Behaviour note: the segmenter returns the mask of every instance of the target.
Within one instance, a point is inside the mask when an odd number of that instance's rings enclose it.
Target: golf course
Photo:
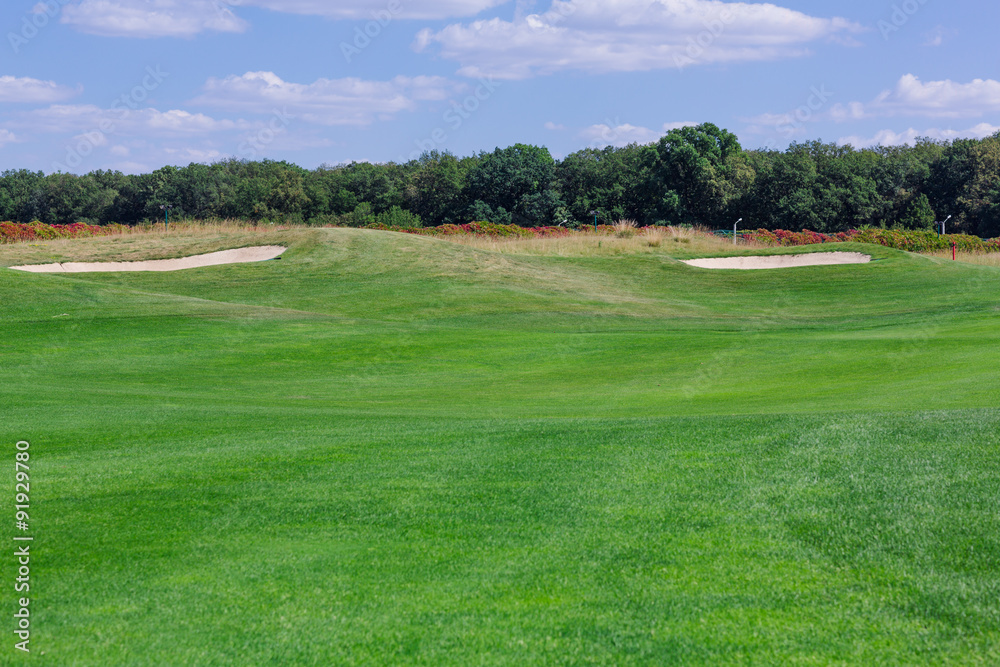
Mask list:
[[[0,398],[8,530],[0,571],[7,630],[0,664],[117,665],[993,665],[1000,663],[1000,269],[854,242],[762,250],[678,237],[630,244],[593,236],[574,245],[492,248],[409,234],[346,228],[194,232],[179,231],[0,245]],[[13,650],[16,606],[15,442],[30,442],[31,655]],[[140,262],[264,246],[285,247],[278,259],[158,272],[29,273],[5,267],[72,262]],[[682,263],[700,257],[814,253],[860,253],[867,263],[750,270],[708,269]]]

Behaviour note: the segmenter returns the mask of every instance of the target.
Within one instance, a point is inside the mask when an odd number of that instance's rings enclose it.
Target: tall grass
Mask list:
[[[623,225],[622,230],[610,235],[583,230],[566,237],[504,238],[470,235],[457,235],[439,238],[480,249],[515,255],[562,256],[566,257],[601,256],[662,253],[672,255],[680,255],[714,253],[732,253],[734,248],[731,240],[724,239],[702,230],[677,227],[647,227],[640,229]],[[761,248],[765,246],[750,241],[740,244],[740,248]]]
[[[153,235],[182,234],[186,236],[209,235],[232,232],[270,232],[281,230],[291,229],[294,225],[263,224],[253,221],[238,219],[210,219],[206,220],[184,220],[170,223],[168,229],[164,223],[146,223],[126,228],[123,235]]]
[[[615,231],[615,235],[620,238],[630,238],[636,234],[637,225],[634,220],[626,219],[621,219],[613,225]]]
[[[957,261],[966,263],[996,267],[1000,267],[1000,254],[997,253],[960,251],[956,253],[956,257]],[[952,260],[952,252],[949,250],[939,250],[923,253],[925,255]]]

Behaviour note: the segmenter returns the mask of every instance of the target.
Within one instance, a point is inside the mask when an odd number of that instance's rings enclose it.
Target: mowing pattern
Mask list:
[[[166,274],[37,275],[0,269],[0,398],[5,438],[31,440],[34,531],[33,643],[55,664],[307,664],[992,664],[1000,661],[1000,516],[1000,405],[1000,270],[848,243],[836,249],[873,255],[872,264],[758,272],[699,271],[672,258],[673,246],[627,254],[561,257],[489,251],[426,238],[362,230],[312,230],[261,235],[262,241],[288,247],[280,262],[210,267]],[[18,261],[107,258],[118,239],[16,251]],[[177,254],[234,247],[236,239],[176,238]],[[2,558],[0,577],[13,582],[16,563]]]

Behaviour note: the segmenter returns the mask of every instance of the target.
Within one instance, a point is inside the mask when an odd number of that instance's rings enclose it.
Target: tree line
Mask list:
[[[308,170],[287,162],[233,160],[162,168],[147,174],[129,175],[103,169],[83,175],[10,170],[0,173],[0,220],[62,224],[75,222],[137,224],[162,219],[162,206],[171,205],[171,219],[234,218],[268,222],[358,226],[379,223],[404,227],[485,221],[526,226],[579,225],[630,219],[640,224],[687,224],[729,229],[741,217],[743,227],[837,232],[864,226],[927,230],[949,215],[948,229],[986,237],[1000,236],[1000,133],[988,138],[949,141],[919,140],[913,145],[860,149],[817,141],[791,144],[786,150],[743,150],[734,134],[709,123],[672,130],[654,144],[582,149],[556,161],[545,147],[520,144],[463,158],[435,150],[407,163],[349,163]]]

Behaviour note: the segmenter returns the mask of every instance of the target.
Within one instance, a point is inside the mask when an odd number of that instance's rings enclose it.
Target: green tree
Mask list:
[[[652,189],[659,195],[655,205],[658,217],[675,222],[718,224],[723,222],[722,215],[738,194],[732,180],[742,149],[735,135],[710,123],[706,123],[695,127],[685,127],[672,130],[657,142],[655,162],[651,169]]]
[[[1000,133],[976,143],[970,151],[970,171],[968,180],[961,189],[957,203],[967,222],[967,228],[971,233],[986,237],[1000,236]]]
[[[376,216],[377,223],[393,227],[406,228],[418,228],[422,226],[422,222],[420,216],[396,206],[392,206],[389,210],[381,213]]]
[[[907,207],[904,214],[899,221],[900,226],[906,229],[933,230],[935,226],[936,216],[934,211],[931,206],[928,198],[926,194],[921,193],[914,198]]]
[[[598,211],[601,218],[608,222],[626,218],[649,223],[656,222],[655,197],[649,187],[649,170],[655,159],[655,149],[646,145],[631,144],[622,148],[611,146],[601,149],[589,148],[569,155],[556,166],[557,188],[565,204],[566,214],[556,216],[561,224],[567,216],[572,224],[586,224],[592,221],[591,211]]]
[[[511,222],[525,226],[552,224],[555,211],[562,203],[558,193],[554,188],[555,164],[547,148],[521,144],[503,149],[497,148],[492,154],[482,153],[478,164],[470,170],[466,180],[465,196],[470,203],[469,218],[488,220],[492,222]]]
[[[0,220],[26,223],[35,219],[39,219],[45,215],[43,210],[44,202],[43,194],[44,190],[45,176],[42,172],[32,172],[28,170],[6,170],[0,174]]]
[[[367,202],[360,202],[352,212],[343,215],[337,220],[338,224],[351,227],[363,227],[378,222],[376,215],[373,214],[371,205]]]
[[[106,221],[117,194],[117,190],[107,188],[93,175],[78,176],[73,174],[57,173],[45,177],[40,188],[35,191],[36,198],[31,206],[37,207],[38,219],[49,224],[71,224],[77,222],[84,222],[95,224]]]
[[[460,222],[469,204],[463,196],[467,174],[477,161],[473,159],[460,160],[451,154],[434,151],[425,153],[416,161],[410,174],[404,193],[407,208],[430,224],[436,225]]]

